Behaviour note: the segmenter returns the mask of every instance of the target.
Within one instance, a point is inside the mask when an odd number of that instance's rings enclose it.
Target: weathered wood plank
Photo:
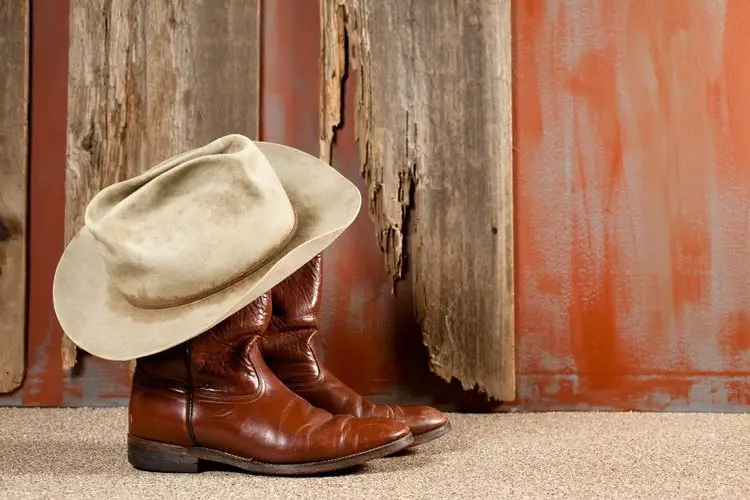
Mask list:
[[[29,47],[29,4],[27,0],[7,0],[0,9],[0,393],[9,392],[19,387],[23,381],[25,370],[25,337],[27,265],[26,261],[27,217],[27,187],[28,167],[27,158]]]
[[[342,94],[343,80],[346,70],[346,47],[345,6],[338,1],[320,0],[321,53],[319,64],[321,92],[320,97],[319,120],[319,157],[327,163],[331,162],[332,147],[336,129],[340,126],[342,118]]]
[[[228,133],[241,133],[253,138],[258,136],[259,96],[260,0],[183,1],[173,0],[154,2],[143,0],[72,0],[69,93],[66,235],[68,242],[80,228],[86,205],[93,195],[105,186],[143,171],[155,163],[186,149],[196,147]],[[69,342],[62,353],[68,369],[75,362],[73,346]]]
[[[476,387],[501,400],[515,399],[513,269],[510,1],[381,2],[374,0],[321,0],[323,65],[321,105],[321,157],[329,147],[327,131],[338,125],[337,107],[341,106],[335,78],[348,63],[357,80],[357,136],[363,175],[367,182],[370,211],[376,223],[378,239],[393,279],[399,279],[408,270],[413,283],[416,312],[430,353],[432,370],[445,379],[458,378],[466,389]],[[343,8],[348,44],[343,44],[339,19]],[[336,62],[347,56],[345,65]]]

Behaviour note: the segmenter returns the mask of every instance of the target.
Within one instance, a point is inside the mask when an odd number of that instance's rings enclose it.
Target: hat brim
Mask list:
[[[66,334],[80,348],[101,358],[113,360],[129,360],[160,352],[199,335],[241,309],[289,276],[326,248],[355,220],[361,205],[361,195],[354,185],[334,169],[320,160],[296,149],[273,143],[255,142],[275,170],[293,206],[298,218],[296,233],[284,250],[251,275],[208,297],[183,305],[162,309],[144,309],[132,306],[110,283],[92,234],[85,228],[78,233],[66,248],[57,267],[53,287],[53,303],[59,321]]]

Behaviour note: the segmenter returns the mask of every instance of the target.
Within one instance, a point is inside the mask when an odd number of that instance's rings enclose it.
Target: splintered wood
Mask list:
[[[7,0],[0,12],[0,66],[2,73],[0,80],[0,393],[9,392],[21,386],[25,371],[25,337],[27,264],[26,259],[27,218],[26,214],[28,165],[27,160],[29,45],[29,4],[27,0]]]
[[[237,132],[257,139],[259,124],[259,96],[260,0],[224,0],[212,2],[125,0],[70,0],[70,60],[68,102],[68,157],[66,183],[66,237],[68,242],[82,226],[85,207],[93,196],[104,187],[142,172],[160,161],[185,150],[201,146],[223,135]],[[69,369],[75,364],[75,347],[68,341],[63,344],[64,368]]]
[[[362,173],[366,181],[369,207],[388,269],[395,281],[408,273],[412,280],[416,311],[430,355],[432,370],[446,380],[457,378],[466,389],[477,388],[498,399],[508,401],[515,399],[511,86],[511,33],[510,0],[405,2],[369,0],[321,0],[321,14],[323,62],[321,88],[321,157],[328,159],[333,132],[340,122],[341,95],[340,86],[347,70],[357,83],[356,129]]]
[[[321,97],[319,113],[320,158],[327,163],[331,162],[332,145],[335,132],[341,123],[342,107],[342,81],[346,70],[345,27],[345,7],[336,2],[321,0],[320,6],[321,20],[321,26],[328,27],[322,30],[321,45],[321,54],[319,63],[320,73]]]

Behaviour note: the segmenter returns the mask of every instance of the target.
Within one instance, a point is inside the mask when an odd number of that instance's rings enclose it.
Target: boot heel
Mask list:
[[[128,436],[128,459],[131,465],[138,469],[147,471],[160,472],[197,473],[199,466],[199,458],[189,455],[188,448],[146,440],[132,436]]]

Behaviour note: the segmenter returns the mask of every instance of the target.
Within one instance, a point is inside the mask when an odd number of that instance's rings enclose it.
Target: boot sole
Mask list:
[[[248,459],[225,452],[203,447],[184,447],[147,440],[128,435],[128,459],[131,465],[140,470],[156,472],[198,473],[200,462],[215,462],[234,467],[254,474],[299,476],[326,473],[354,467],[371,460],[388,456],[409,447],[415,439],[412,435],[408,435],[394,442],[356,454],[331,460],[293,464],[277,464]]]
[[[414,447],[423,444],[441,437],[448,433],[451,429],[451,425],[450,422],[445,422],[447,423],[442,426],[427,432],[421,434],[415,435],[413,440],[409,447]]]

